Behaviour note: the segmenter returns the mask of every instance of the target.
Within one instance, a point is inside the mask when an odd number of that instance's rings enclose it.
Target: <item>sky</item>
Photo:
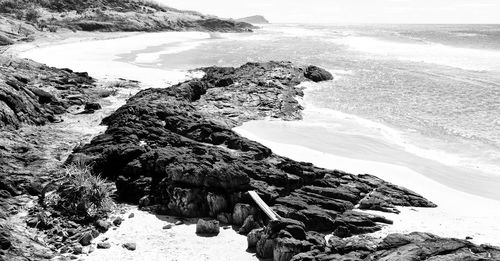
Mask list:
[[[294,0],[155,0],[175,8],[193,10],[226,18],[238,18],[258,14],[263,15],[273,23],[460,23],[464,24],[473,23],[500,23],[500,0],[302,0],[298,1]]]

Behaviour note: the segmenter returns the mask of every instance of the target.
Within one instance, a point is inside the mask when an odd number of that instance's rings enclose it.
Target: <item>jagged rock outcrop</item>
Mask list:
[[[116,181],[119,194],[124,199],[134,202],[147,195],[158,211],[180,216],[197,217],[208,216],[217,217],[241,226],[251,214],[256,217],[253,221],[258,224],[262,218],[251,207],[252,202],[245,191],[254,190],[283,217],[300,222],[306,231],[331,232],[336,230],[338,235],[345,236],[373,232],[392,222],[382,217],[354,211],[356,205],[362,204],[365,209],[393,210],[397,206],[435,207],[433,203],[406,189],[391,184],[371,175],[354,175],[339,171],[318,168],[308,163],[298,162],[273,154],[271,150],[260,144],[238,135],[230,129],[245,121],[270,117],[291,120],[300,119],[302,108],[295,98],[302,95],[300,82],[317,79],[316,75],[330,75],[324,70],[314,66],[315,74],[310,74],[311,67],[299,67],[287,62],[270,62],[266,63],[249,63],[237,68],[204,67],[205,75],[201,80],[191,80],[168,88],[144,90],[133,97],[122,107],[103,121],[108,127],[106,133],[98,136],[89,144],[76,148],[69,161],[87,162],[93,166],[93,171]],[[290,242],[283,242],[283,248],[291,247]],[[296,234],[296,230],[292,229],[288,233]],[[265,242],[260,244],[269,247]]]
[[[94,86],[94,80],[85,73],[76,73],[68,69],[62,70],[46,66],[32,61],[0,56],[0,128],[10,127],[17,128],[22,124],[41,125],[58,120],[57,115],[65,113],[67,108],[73,105],[81,105],[89,98],[85,96],[86,91]]]
[[[343,239],[335,237],[330,238],[328,245],[324,251],[316,249],[312,249],[308,252],[304,252],[295,255],[292,259],[287,259],[294,261],[351,260],[424,260],[432,261],[443,260],[481,260],[488,261],[500,260],[500,248],[483,245],[477,246],[465,240],[443,238],[427,233],[414,232],[409,234],[391,234],[383,239],[374,238],[369,236],[360,236]]]
[[[144,31],[148,32],[163,31],[206,31],[229,32],[251,32],[254,26],[248,23],[206,15],[196,12],[179,10],[149,1],[123,0],[119,1],[113,0],[86,1],[60,0],[32,1],[28,0],[5,0],[0,3],[0,32],[6,32],[0,35],[0,46],[10,44],[15,40],[31,40],[41,32],[56,32],[60,30],[70,30],[111,32],[120,31]]]

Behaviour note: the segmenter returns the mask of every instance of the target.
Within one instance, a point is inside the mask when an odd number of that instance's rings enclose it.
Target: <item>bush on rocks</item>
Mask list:
[[[113,203],[111,197],[111,188],[107,182],[98,176],[92,175],[88,167],[81,165],[74,164],[66,167],[66,175],[56,189],[56,192],[44,199],[46,203],[62,211],[60,213],[77,219],[90,220],[105,216],[111,210]]]

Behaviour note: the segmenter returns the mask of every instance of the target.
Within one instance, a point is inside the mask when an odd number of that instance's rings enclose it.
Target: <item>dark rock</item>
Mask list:
[[[333,233],[336,236],[342,238],[344,238],[352,236],[352,234],[348,227],[344,226],[338,226]]]
[[[87,102],[85,105],[84,110],[87,112],[92,112],[92,113],[98,110],[102,109],[102,107],[99,103],[93,102]]]
[[[199,219],[196,226],[196,233],[198,234],[211,235],[215,235],[219,234],[220,230],[219,221],[215,220],[209,220]]]
[[[256,209],[252,206],[251,205],[239,203],[235,205],[232,217],[232,222],[236,225],[243,225],[243,224],[248,217],[257,213]]]
[[[333,79],[333,77],[331,73],[323,69],[316,66],[309,66],[306,68],[306,72],[304,73],[305,77],[315,82],[319,82]]]
[[[8,250],[12,245],[9,234],[8,233],[4,231],[0,231],[0,249],[3,250]]]
[[[112,223],[106,220],[99,220],[95,222],[94,226],[102,233],[106,232],[112,225]]]
[[[278,261],[289,261],[296,255],[302,252],[308,251],[312,248],[312,244],[306,241],[302,241],[292,238],[278,238],[274,247],[273,252],[273,260]]]
[[[124,221],[124,219],[120,217],[118,217],[113,220],[113,225],[118,226],[120,226],[123,221]]]
[[[172,228],[174,226],[171,224],[169,224],[164,226],[163,225],[162,229],[167,230]]]
[[[111,248],[111,244],[108,242],[100,242],[97,244],[97,248],[100,249],[107,249]]]
[[[73,253],[77,255],[82,254],[83,252],[83,247],[81,245],[77,245],[73,247]]]
[[[308,236],[307,231],[330,232],[343,236],[371,233],[381,229],[383,225],[392,222],[382,217],[352,211],[356,205],[369,209],[392,211],[398,206],[435,207],[433,203],[410,191],[396,186],[370,175],[354,175],[340,171],[321,169],[309,163],[298,162],[273,154],[271,150],[258,143],[240,136],[231,129],[247,121],[271,117],[286,120],[301,120],[301,107],[296,97],[304,94],[298,84],[309,79],[319,81],[333,79],[330,73],[315,66],[298,67],[288,62],[269,62],[265,63],[248,63],[238,68],[226,67],[201,68],[205,73],[204,78],[187,81],[167,88],[143,90],[129,99],[125,105],[102,121],[108,128],[105,133],[94,138],[91,143],[77,148],[67,162],[84,161],[93,166],[93,172],[115,181],[120,199],[136,203],[145,199],[160,205],[156,208],[169,215],[188,217],[201,217],[210,216],[226,223],[242,226],[242,233],[246,233],[256,226],[261,215],[260,210],[249,204],[253,202],[246,192],[254,189],[282,218],[278,221],[271,221],[256,243],[256,250],[259,257],[271,257],[277,236],[317,245],[316,250],[326,250],[320,236]],[[359,258],[370,253],[372,248],[360,248],[353,257]],[[282,249],[295,249],[295,245],[284,244]],[[250,233],[253,245],[256,235]]]
[[[94,236],[92,232],[83,232],[80,237],[78,241],[82,246],[87,246],[91,244],[91,242],[94,238]]]
[[[136,244],[134,243],[129,243],[131,242],[127,243],[126,243],[121,246],[126,249],[131,251],[135,251],[136,249]]]
[[[247,236],[248,248],[251,249],[255,248],[256,247],[258,242],[264,234],[265,233],[263,228],[258,228],[260,229],[255,229],[249,232]]]
[[[303,227],[296,225],[288,225],[283,229],[288,232],[292,235],[293,238],[300,240],[305,240],[306,238],[306,233]]]
[[[273,251],[275,243],[275,240],[270,238],[266,235],[264,233],[258,241],[256,245],[256,252],[258,257],[263,258],[272,258],[273,256]]]
[[[134,213],[130,213],[128,217],[128,218],[132,218],[136,215]]]
[[[247,234],[254,229],[260,228],[261,226],[254,216],[252,215],[251,215],[247,217],[244,222],[240,229],[239,228],[238,233],[245,235]]]

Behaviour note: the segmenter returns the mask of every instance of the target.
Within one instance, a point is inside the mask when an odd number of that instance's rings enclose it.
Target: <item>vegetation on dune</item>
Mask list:
[[[80,12],[84,11],[87,9],[111,9],[116,11],[125,12],[132,11],[137,12],[160,11],[164,12],[168,11],[188,13],[195,15],[201,15],[200,13],[192,11],[183,11],[173,8],[168,7],[152,0],[0,0],[0,13],[11,13],[28,8],[35,8],[37,7],[44,8],[50,11],[61,12],[75,11]]]

